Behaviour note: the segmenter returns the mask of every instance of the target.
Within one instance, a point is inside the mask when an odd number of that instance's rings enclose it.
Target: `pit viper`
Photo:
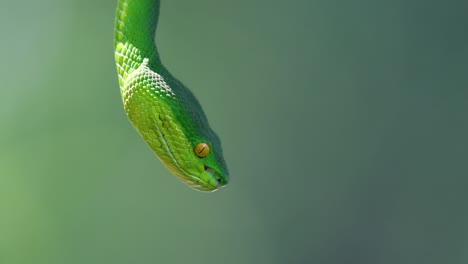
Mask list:
[[[119,85],[125,111],[130,121],[144,140],[171,173],[194,189],[207,192],[214,191],[227,184],[229,180],[228,170],[223,157],[220,139],[210,127],[200,104],[191,91],[172,75],[162,63],[156,44],[156,30],[160,7],[160,0],[118,0],[115,22],[114,40],[115,56]]]

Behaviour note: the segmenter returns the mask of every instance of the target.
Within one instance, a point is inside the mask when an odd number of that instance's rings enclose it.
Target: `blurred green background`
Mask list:
[[[212,126],[222,139],[225,155],[231,174],[231,185],[215,193],[205,194],[189,189],[168,173],[130,125],[123,110],[113,58],[113,26],[116,1],[67,0],[15,1],[1,0],[0,11],[1,94],[0,99],[0,264],[207,263],[371,263],[468,263],[468,103],[468,1],[280,0],[163,0],[157,40],[165,65],[196,94],[203,106]]]

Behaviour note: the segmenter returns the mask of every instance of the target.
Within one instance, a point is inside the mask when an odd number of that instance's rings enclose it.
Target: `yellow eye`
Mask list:
[[[198,143],[194,149],[195,154],[199,157],[202,158],[206,157],[210,152],[210,147],[205,143]]]

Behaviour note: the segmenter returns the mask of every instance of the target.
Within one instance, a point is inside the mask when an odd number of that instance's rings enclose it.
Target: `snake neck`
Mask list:
[[[160,61],[155,42],[155,34],[159,12],[160,0],[118,0],[117,6],[115,26],[115,58],[117,66],[117,70],[119,75],[119,82],[121,89],[126,78],[131,72],[139,68],[145,59],[149,59],[152,65],[159,65]]]

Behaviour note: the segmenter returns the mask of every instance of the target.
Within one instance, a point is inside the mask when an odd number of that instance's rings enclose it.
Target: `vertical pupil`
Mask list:
[[[209,154],[210,150],[208,144],[204,143],[201,143],[197,144],[194,150],[195,154],[199,157],[205,157]]]

